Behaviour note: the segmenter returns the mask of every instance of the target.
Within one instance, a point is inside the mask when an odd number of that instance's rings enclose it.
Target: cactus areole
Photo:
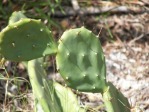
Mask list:
[[[103,91],[106,85],[106,69],[105,60],[102,49],[101,45],[97,37],[90,31],[83,27],[75,29],[71,29],[63,33],[63,34],[59,41],[58,52],[56,58],[57,64],[57,68],[62,76],[65,80],[67,85],[68,86],[79,91],[84,92],[98,92]]]
[[[26,61],[41,57],[46,55],[49,54],[55,53],[57,49],[57,46],[54,41],[51,33],[48,29],[44,24],[42,24],[40,20],[29,19],[25,18],[26,19],[22,19],[17,22],[13,23],[9,25],[1,31],[0,36],[0,54],[2,54],[6,59],[16,61]]]

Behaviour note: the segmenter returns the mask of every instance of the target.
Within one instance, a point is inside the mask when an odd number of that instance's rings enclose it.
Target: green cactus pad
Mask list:
[[[6,59],[16,61],[26,61],[41,57],[46,55],[56,53],[57,49],[57,45],[54,41],[51,33],[48,29],[44,24],[42,24],[40,20],[29,19],[25,18],[18,21],[9,25],[1,31],[0,36],[0,54],[2,54]]]
[[[131,112],[130,109],[131,108],[127,98],[110,82],[108,82],[107,85],[108,85],[108,89],[102,94],[103,96],[104,102],[106,106],[108,112]]]
[[[43,111],[46,112],[70,112],[71,109],[71,112],[86,112],[85,109],[86,108],[81,108],[78,102],[76,95],[72,92],[70,88],[68,88],[64,87],[56,82],[49,80],[48,81],[45,72],[43,68],[43,66],[41,66],[43,62],[43,58],[37,58],[39,59],[35,59],[28,62],[28,73],[32,87],[33,91],[34,97],[35,98],[37,102],[36,104],[36,108],[39,112],[42,110],[38,110],[37,105],[37,104],[41,106]]]
[[[55,82],[54,84],[54,88],[57,96],[60,102],[60,104],[62,108],[62,112],[70,112],[71,109],[71,112],[86,112],[84,108],[81,108],[79,104],[78,103],[76,95],[74,94],[70,88],[68,88],[64,87],[58,83]]]
[[[101,45],[97,37],[90,31],[83,27],[82,28],[72,29],[69,30],[63,33],[63,34],[59,41],[58,52],[56,58],[57,64],[57,68],[62,76],[65,80],[67,85],[72,88],[83,92],[98,92],[102,91],[106,84],[106,69],[105,60],[102,49]]]

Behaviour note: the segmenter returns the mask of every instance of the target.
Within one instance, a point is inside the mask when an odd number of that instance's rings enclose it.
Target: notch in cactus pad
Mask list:
[[[106,69],[105,60],[101,45],[97,37],[90,31],[83,27],[81,28],[71,29],[63,33],[63,34],[59,41],[58,52],[56,58],[57,64],[57,68],[62,76],[65,80],[67,85],[72,88],[83,92],[98,92],[103,91],[103,90],[106,85]]]
[[[1,31],[0,36],[0,54],[2,54],[6,59],[16,61],[26,61],[41,57],[46,55],[56,53],[57,49],[57,44],[55,43],[51,33],[47,27],[43,24],[42,24],[40,20],[37,20],[25,18],[9,25]]]

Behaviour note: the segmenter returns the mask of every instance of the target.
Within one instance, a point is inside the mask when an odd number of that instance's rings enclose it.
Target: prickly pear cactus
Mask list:
[[[71,112],[86,112],[84,108],[81,108],[79,104],[78,103],[77,99],[73,92],[68,88],[66,88],[56,82],[50,81],[52,80],[47,80],[45,72],[42,66],[43,58],[38,58],[40,59],[35,59],[28,62],[28,70],[29,76],[33,91],[34,96],[36,100],[36,107],[37,107],[40,105],[43,112],[70,112],[71,109]],[[36,108],[36,112],[38,112],[37,111],[41,112],[41,110],[39,111],[38,108]]]
[[[72,88],[83,92],[98,92],[103,91],[104,88],[106,84],[106,69],[105,60],[102,49],[101,45],[97,37],[90,31],[83,27],[75,29],[71,29],[67,31],[65,31],[59,41],[58,52],[56,58],[57,64],[57,68],[62,76],[65,80],[67,85]]]
[[[71,112],[86,112],[86,111],[83,107],[82,109],[78,103],[78,101],[75,94],[74,94],[70,88],[63,87],[63,86],[58,83],[55,82],[54,85],[55,92],[57,96],[59,101],[60,101],[60,104],[62,108],[62,112],[70,112],[71,109]]]
[[[61,112],[61,106],[58,105],[58,101],[57,101],[54,96],[54,91],[53,84],[52,82],[48,82],[46,78],[46,75],[44,69],[42,67],[42,63],[40,63],[44,60],[41,58],[37,59],[35,59],[28,62],[28,73],[32,87],[34,96],[36,99],[36,103],[37,101],[39,105],[41,105],[43,112]]]
[[[0,54],[2,54],[5,58],[9,60],[20,61],[26,61],[44,56],[48,54],[51,54],[56,53],[57,49],[57,45],[54,41],[51,33],[48,29],[44,24],[42,24],[40,20],[37,20],[25,18],[14,23],[10,24],[0,32]]]
[[[127,98],[117,89],[116,88],[112,83],[108,82],[107,85],[108,83],[108,87],[107,91],[104,92],[103,95],[104,102],[107,108],[107,111],[110,112],[130,112],[130,108],[131,108]]]

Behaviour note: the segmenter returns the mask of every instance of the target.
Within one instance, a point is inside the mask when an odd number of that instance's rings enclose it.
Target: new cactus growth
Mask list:
[[[48,29],[44,24],[42,24],[40,20],[37,20],[25,18],[24,19],[20,19],[20,20],[14,23],[10,24],[5,28],[1,31],[0,36],[0,52],[5,58],[9,60],[20,61],[26,61],[44,56],[48,54],[52,54],[56,53],[57,49],[57,44],[55,43],[51,33]]]
[[[9,19],[8,25],[9,23],[9,25],[14,23],[18,21],[23,18],[28,18],[20,11],[17,12],[16,10],[15,13],[14,11]]]

